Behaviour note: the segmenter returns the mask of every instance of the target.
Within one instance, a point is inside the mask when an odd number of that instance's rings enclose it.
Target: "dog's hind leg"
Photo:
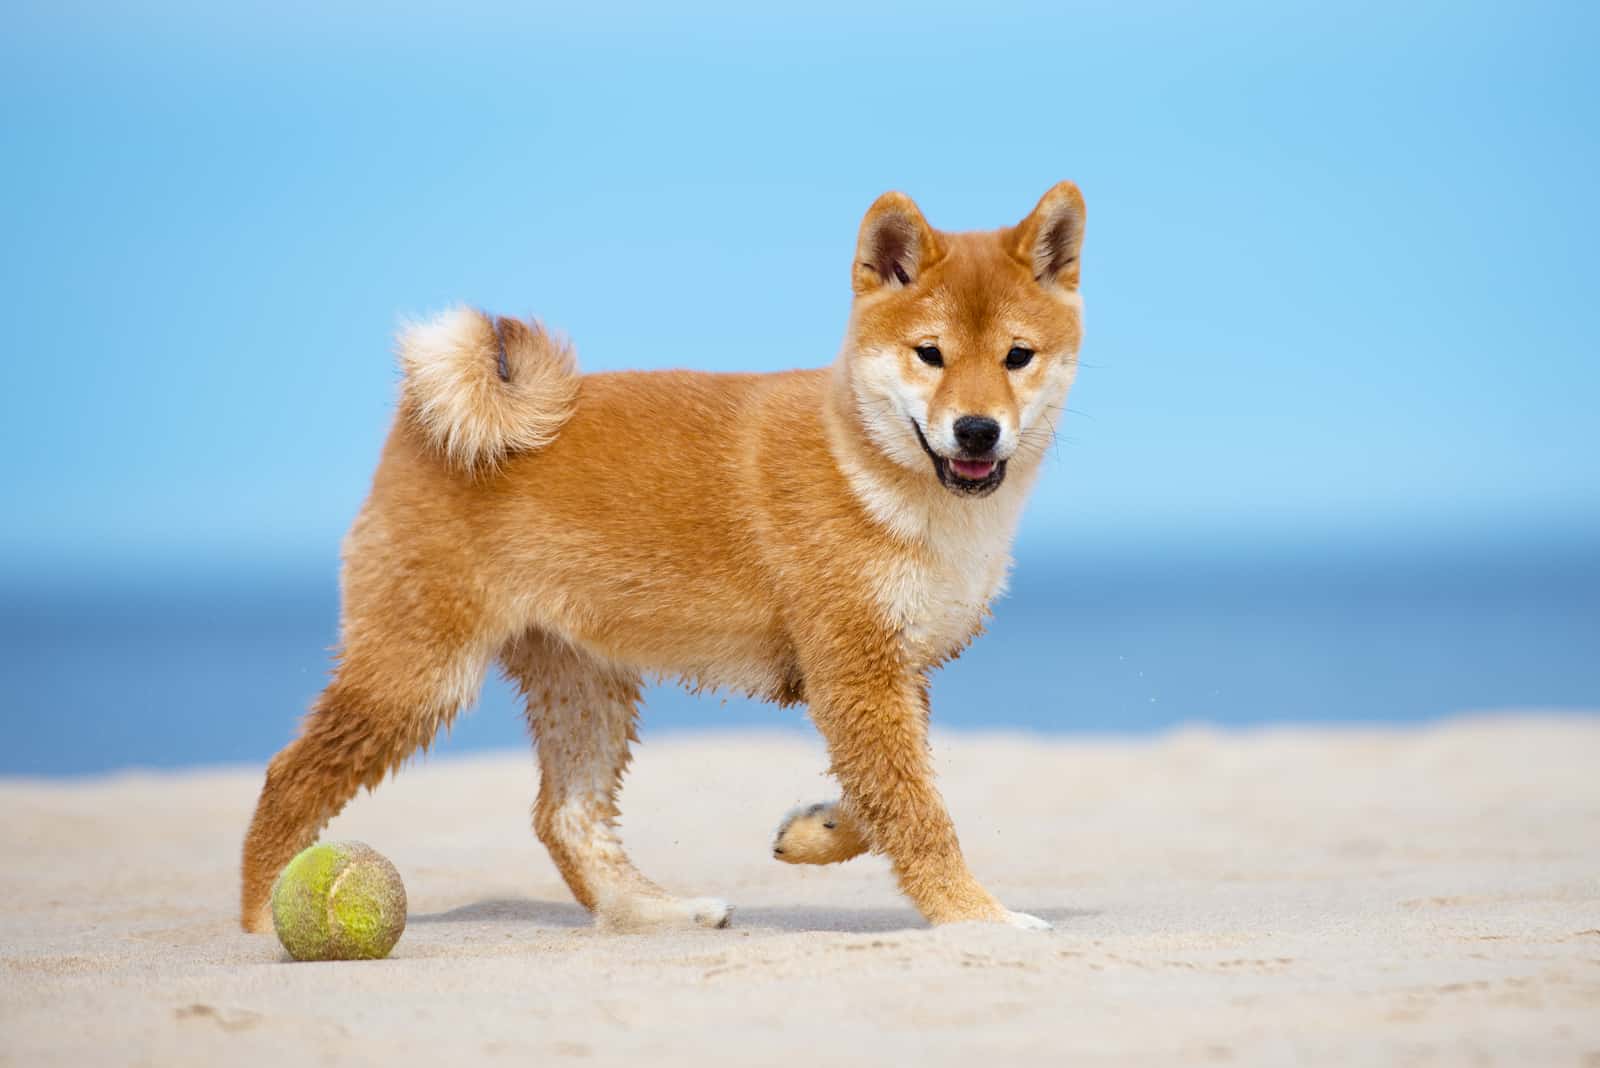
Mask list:
[[[325,826],[362,787],[371,789],[432,738],[479,690],[493,644],[476,631],[480,621],[461,599],[406,597],[403,591],[366,590],[357,582],[358,596],[346,603],[344,646],[333,678],[304,721],[300,735],[272,759],[242,853],[241,925],[248,931],[266,931],[272,926],[268,900],[273,882],[285,864],[314,841]]]
[[[826,802],[797,807],[785,816],[777,832],[773,847],[773,855],[778,860],[793,864],[825,865],[850,860],[866,852],[870,846],[865,830],[845,809],[840,802]]]
[[[671,926],[726,927],[732,908],[717,898],[675,898],[638,872],[626,855],[616,830],[617,794],[630,757],[641,680],[637,672],[611,667],[559,640],[534,630],[508,645],[501,654],[507,674],[523,691],[540,767],[540,787],[534,810],[534,828],[576,899],[593,913],[600,926],[619,930]]]

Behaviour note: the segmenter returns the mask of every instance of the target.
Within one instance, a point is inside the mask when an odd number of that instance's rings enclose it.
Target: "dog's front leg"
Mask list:
[[[934,784],[927,734],[928,704],[926,680],[905,669],[889,641],[876,648],[829,641],[836,658],[807,671],[806,686],[812,717],[827,741],[832,762],[831,771],[841,785],[847,810],[865,827],[874,850],[888,855],[901,888],[930,922],[992,921],[1032,928],[1048,928],[1044,920],[1005,909],[968,871],[952,821]]]

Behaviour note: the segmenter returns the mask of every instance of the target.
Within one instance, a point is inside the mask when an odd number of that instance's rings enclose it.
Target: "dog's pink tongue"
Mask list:
[[[948,462],[956,474],[965,479],[976,480],[984,478],[991,474],[996,465],[994,461],[971,461],[952,459]]]

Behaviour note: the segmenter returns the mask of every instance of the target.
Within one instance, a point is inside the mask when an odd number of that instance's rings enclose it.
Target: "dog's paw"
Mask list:
[[[733,908],[728,902],[717,898],[680,898],[633,894],[608,899],[600,903],[596,911],[597,925],[608,931],[639,931],[696,928],[725,928],[730,926]]]
[[[692,923],[696,926],[715,929],[722,929],[730,926],[734,907],[724,900],[713,898],[686,899],[683,903],[687,908]]]
[[[777,832],[773,847],[773,858],[787,863],[824,865],[848,860],[866,851],[868,844],[855,823],[840,808],[836,801],[802,806],[793,810],[784,817]]]
[[[1053,930],[1053,925],[1044,919],[1025,913],[1007,910],[1004,914],[1001,922],[1009,926],[1025,930],[1044,931]]]

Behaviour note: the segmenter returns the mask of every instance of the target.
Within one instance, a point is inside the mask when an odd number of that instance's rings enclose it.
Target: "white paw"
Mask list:
[[[1006,925],[1021,929],[1041,931],[1053,930],[1053,925],[1047,921],[1030,914],[1008,910],[1005,914],[1003,921]]]
[[[688,908],[693,922],[696,926],[718,929],[729,927],[734,908],[726,901],[715,898],[696,898],[683,901],[684,905]]]
[[[597,910],[597,922],[604,929],[615,931],[637,931],[694,927],[723,928],[729,926],[733,909],[727,902],[716,898],[682,898],[629,895],[603,901]]]

